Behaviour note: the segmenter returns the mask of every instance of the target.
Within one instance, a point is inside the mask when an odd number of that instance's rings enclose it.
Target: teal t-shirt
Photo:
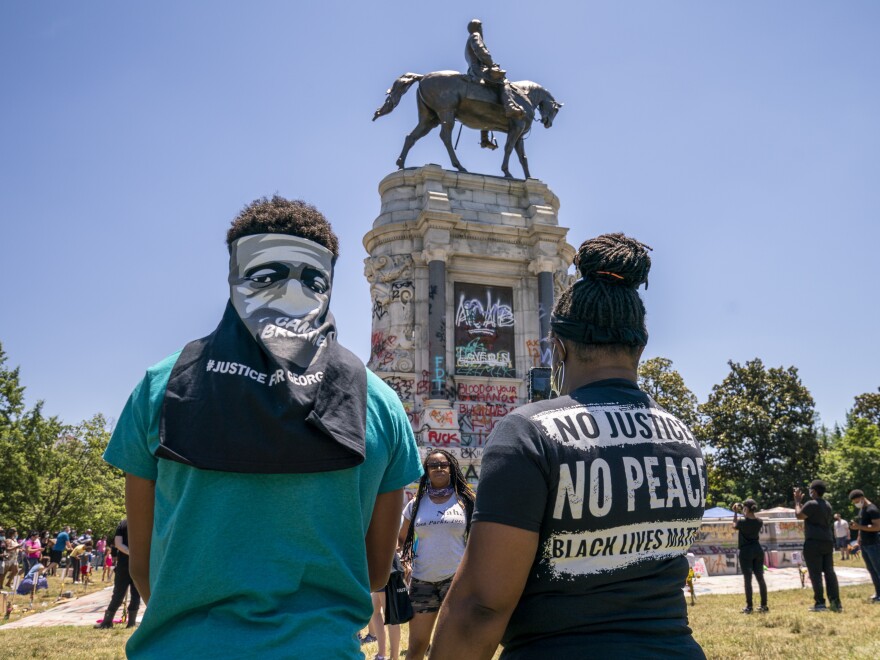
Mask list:
[[[422,470],[411,427],[398,397],[382,380],[367,370],[366,460],[359,466],[343,470],[308,474],[240,474],[196,469],[154,456],[159,443],[158,429],[165,389],[178,353],[149,369],[128,399],[103,458],[124,472],[156,482],[150,565],[151,599],[143,621],[126,646],[128,658],[169,658],[196,655],[207,658],[362,658],[355,632],[366,625],[372,613],[365,545],[365,537],[377,494],[402,488],[420,477]]]

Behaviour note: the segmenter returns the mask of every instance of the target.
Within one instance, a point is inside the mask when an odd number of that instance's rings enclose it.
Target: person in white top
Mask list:
[[[466,480],[454,455],[442,449],[437,449],[428,455],[424,463],[424,470],[416,497],[405,506],[403,514],[404,518],[399,537],[404,562],[412,562],[412,576],[410,594],[415,614],[409,625],[410,635],[406,660],[420,660],[425,657],[439,610],[463,555],[475,502],[474,492]]]
[[[841,518],[840,513],[834,513],[834,526],[835,542],[837,547],[841,553],[841,560],[849,560],[849,548],[850,534],[849,523]]]

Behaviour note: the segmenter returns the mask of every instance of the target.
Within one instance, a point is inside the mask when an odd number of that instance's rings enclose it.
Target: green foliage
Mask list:
[[[18,527],[21,532],[32,529],[56,531],[66,523],[81,531],[90,526],[98,534],[113,529],[124,514],[124,474],[102,461],[102,456],[110,437],[106,421],[100,414],[76,426],[64,425],[57,417],[44,417],[42,401],[27,411],[24,404],[24,387],[19,384],[19,369],[10,370],[5,368],[6,357],[0,344],[0,522]]]
[[[880,429],[867,418],[852,417],[850,424],[829,450],[823,453],[821,475],[830,488],[826,496],[834,509],[846,518],[854,518],[855,510],[849,500],[848,493],[855,488],[863,490],[868,499],[875,502],[880,500]]]
[[[880,389],[877,393],[867,393],[861,394],[855,397],[855,403],[850,415],[850,419],[863,419],[867,420],[874,425],[880,427]]]
[[[818,475],[820,449],[814,422],[814,402],[808,390],[801,382],[795,367],[766,369],[759,358],[743,364],[729,362],[731,371],[721,384],[715,386],[707,402],[698,407],[704,421],[696,428],[698,437],[709,447],[716,480],[709,483],[710,499],[721,503],[733,493],[754,497],[764,509],[790,502],[793,485],[806,485]]]
[[[689,426],[693,428],[697,421],[697,398],[686,386],[682,377],[672,366],[672,361],[662,357],[655,357],[641,363],[639,367],[639,385],[641,389],[649,394],[659,405]]]

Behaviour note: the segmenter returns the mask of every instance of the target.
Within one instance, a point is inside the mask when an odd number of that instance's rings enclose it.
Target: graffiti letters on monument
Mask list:
[[[514,317],[512,304],[513,289],[509,287],[497,287],[457,282],[454,286],[454,298],[456,302],[454,339],[455,373],[459,375],[501,377],[515,377]]]

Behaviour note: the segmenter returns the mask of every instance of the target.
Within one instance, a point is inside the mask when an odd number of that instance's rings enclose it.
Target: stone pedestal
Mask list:
[[[391,173],[380,182],[381,210],[363,241],[369,256],[365,261],[365,274],[371,285],[372,336],[369,366],[399,394],[424,452],[437,445],[458,455],[470,481],[478,481],[481,447],[495,424],[511,410],[526,402],[528,368],[548,365],[549,352],[541,339],[546,336],[553,299],[572,281],[567,272],[576,251],[566,241],[567,229],[558,225],[559,200],[545,184],[535,179],[521,180],[443,170],[435,164]]]

